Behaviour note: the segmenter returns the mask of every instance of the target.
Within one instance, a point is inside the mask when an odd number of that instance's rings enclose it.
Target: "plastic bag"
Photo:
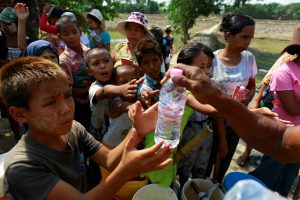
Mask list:
[[[286,200],[286,198],[285,198],[261,185],[261,184],[253,180],[249,179],[245,180],[242,180],[235,184],[226,194],[224,198],[224,200],[274,200]]]

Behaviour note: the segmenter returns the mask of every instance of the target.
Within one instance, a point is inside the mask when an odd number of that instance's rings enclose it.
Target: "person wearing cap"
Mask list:
[[[165,49],[166,47],[165,59],[164,59],[165,61],[166,69],[170,68],[169,67],[172,56],[173,46],[174,41],[174,37],[171,35],[172,29],[170,25],[167,25],[165,28],[165,34],[164,39],[166,40],[166,44],[165,47],[166,45]]]
[[[29,11],[25,4],[21,3],[17,3],[14,8],[6,7],[0,14],[0,22],[1,26],[0,37],[0,68],[4,64],[20,56],[20,55],[30,41],[26,37],[26,22],[29,15]]]
[[[278,114],[278,118],[289,121],[294,125],[300,125],[300,57],[298,56],[292,60],[282,64],[279,68],[274,71],[271,77],[270,84],[270,91],[274,93],[274,98],[275,102],[272,111]],[[269,156],[263,155],[261,162],[258,166],[254,171],[249,173],[254,176],[266,184],[267,187],[275,191],[279,192],[282,196],[287,196],[294,181],[298,174],[299,170],[299,164],[284,164],[275,160]],[[284,49],[282,53],[286,52],[291,55],[300,55],[300,44],[291,44]]]
[[[29,15],[29,11],[27,5],[22,3],[17,3],[14,8],[6,7],[0,14],[0,23],[1,27],[0,34],[0,67],[5,64],[19,57],[22,52],[31,41],[30,39],[26,37],[26,22]],[[0,98],[0,102],[1,116],[4,117],[8,117],[10,125],[14,135],[15,140],[19,140],[21,136],[20,133],[20,129],[19,124],[8,115],[8,111]]]
[[[90,48],[92,48],[99,47],[99,48],[103,47],[110,51],[110,36],[109,32],[105,31],[104,26],[104,21],[103,17],[101,13],[98,9],[92,9],[86,16],[89,26],[90,31],[88,32],[90,33],[89,42]]]
[[[57,34],[56,26],[55,25],[56,21],[60,18],[64,11],[60,8],[56,6],[52,7],[51,8],[50,4],[46,3],[44,6],[42,15],[41,15],[40,19],[40,23],[39,25],[41,30],[55,35]]]
[[[134,50],[136,46],[144,37],[149,36],[153,37],[152,36],[151,32],[147,29],[148,21],[146,17],[143,13],[137,12],[132,12],[129,17],[125,20],[118,23],[117,26],[117,30],[121,33],[126,37],[128,41],[117,44],[112,51],[112,57],[114,61],[115,62],[114,67],[116,67],[123,64],[130,64],[136,67],[138,67],[137,61],[134,55]],[[140,71],[138,75],[142,75]]]

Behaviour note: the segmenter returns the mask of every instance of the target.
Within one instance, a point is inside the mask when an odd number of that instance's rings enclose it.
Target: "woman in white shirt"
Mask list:
[[[255,26],[255,22],[253,18],[242,13],[235,12],[233,13],[228,13],[223,16],[222,21],[220,25],[220,29],[224,34],[225,39],[227,43],[224,49],[221,49],[214,52],[215,58],[213,64],[213,81],[225,92],[232,97],[235,89],[239,86],[243,86],[249,90],[245,98],[240,100],[246,107],[255,95],[255,77],[257,73],[257,68],[255,58],[253,54],[246,50],[249,46],[254,35]],[[218,172],[214,178],[220,182],[221,182],[228,168],[237,145],[239,141],[239,138],[228,124],[226,127],[226,135],[228,151],[226,158],[220,161],[220,167]]]

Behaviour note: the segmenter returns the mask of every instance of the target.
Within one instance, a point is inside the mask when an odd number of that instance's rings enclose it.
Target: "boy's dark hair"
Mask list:
[[[59,18],[55,25],[56,25],[57,33],[60,33],[62,31],[62,27],[69,24],[75,24],[78,29],[79,29],[79,24],[78,26],[77,20],[69,16],[61,16],[63,17]]]
[[[22,57],[24,58],[19,58],[11,62],[4,65],[0,70],[0,91],[1,97],[7,107],[14,106],[29,109],[29,103],[32,93],[37,86],[42,83],[53,80],[62,80],[68,83],[68,78],[64,70],[62,69],[56,64],[48,60],[38,57]]]
[[[65,10],[63,10],[59,7],[55,6],[51,8],[47,15],[47,18],[60,18],[64,11]]]
[[[156,55],[162,60],[162,54],[160,46],[153,38],[147,37],[143,39],[137,44],[137,45],[135,49],[135,55],[138,63],[140,66],[143,58],[144,53],[145,54],[152,53]]]
[[[255,21],[252,17],[247,15],[240,12],[234,12],[232,13],[228,13],[223,16],[220,26],[219,30],[222,32],[224,32],[224,35],[228,32],[233,35],[234,35],[241,32],[244,27],[249,26],[255,26]]]
[[[190,65],[192,64],[193,60],[198,54],[202,52],[211,58],[214,59],[214,55],[212,49],[209,47],[201,43],[197,42],[194,42],[187,45],[187,46],[183,48],[179,54],[177,59],[177,63],[181,63],[185,64]]]
[[[102,51],[106,51],[110,58],[111,58],[111,56],[109,52],[106,48],[102,48],[96,47],[97,48],[93,48],[89,50],[88,51],[84,57],[84,60],[87,67],[88,67],[91,55],[95,53],[96,52]]]
[[[134,70],[136,74],[136,79],[137,77],[137,70],[134,66],[130,65],[120,65],[116,67],[113,69],[113,81],[116,82],[117,82],[118,73],[117,75],[118,70],[120,70],[124,68],[131,69],[133,69]]]

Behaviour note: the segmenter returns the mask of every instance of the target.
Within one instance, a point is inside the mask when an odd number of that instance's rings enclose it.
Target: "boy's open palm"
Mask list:
[[[165,147],[161,149],[162,142],[155,145],[147,149],[137,150],[136,147],[140,141],[138,139],[137,130],[133,128],[132,130],[132,134],[129,139],[125,146],[120,164],[120,167],[123,168],[124,172],[127,172],[126,175],[131,178],[139,175],[142,173],[163,168],[171,163],[172,163],[172,159],[168,158],[172,152],[172,150],[169,145],[165,145]]]
[[[128,112],[129,117],[131,118],[133,122],[133,126],[136,130],[138,134],[138,136],[143,137],[148,134],[154,130],[157,122],[158,113],[157,108],[158,110],[158,103],[155,104],[150,107],[146,110],[143,110],[143,108],[141,102],[137,101],[133,106],[131,106]]]

